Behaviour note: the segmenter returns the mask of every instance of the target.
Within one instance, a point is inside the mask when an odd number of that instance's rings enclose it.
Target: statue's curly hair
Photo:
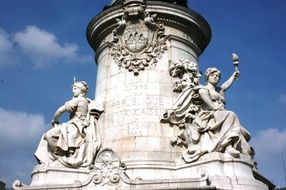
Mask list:
[[[208,80],[209,75],[215,72],[216,72],[220,75],[218,76],[221,77],[221,73],[217,68],[213,67],[212,68],[208,68],[205,73],[205,79]]]

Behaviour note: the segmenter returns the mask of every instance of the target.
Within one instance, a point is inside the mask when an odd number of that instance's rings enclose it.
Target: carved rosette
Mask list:
[[[118,27],[113,31],[112,51],[112,55],[119,67],[127,69],[135,75],[138,75],[140,70],[143,70],[150,65],[158,63],[158,59],[167,48],[166,43],[167,37],[164,33],[165,29],[163,24],[157,23],[155,22],[156,14],[152,15],[145,11],[145,6],[137,2],[135,3],[127,4],[124,8],[124,14],[122,18],[117,20]]]
[[[114,185],[118,183],[120,179],[120,173],[124,171],[126,169],[124,164],[122,163],[121,162],[119,157],[115,152],[110,149],[103,149],[98,155],[95,160],[95,163],[94,168],[91,172],[93,175],[93,181],[95,184],[104,186],[105,185]]]

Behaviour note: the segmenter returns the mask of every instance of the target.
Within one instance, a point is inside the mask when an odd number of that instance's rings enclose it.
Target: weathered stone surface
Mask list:
[[[174,147],[169,143],[173,137],[180,133],[181,129],[168,127],[168,123],[161,123],[160,118],[166,111],[174,108],[178,94],[187,88],[199,85],[200,75],[197,68],[196,76],[190,74],[193,68],[186,68],[177,72],[183,72],[180,76],[170,74],[171,65],[179,60],[188,65],[196,65],[199,57],[210,40],[211,32],[207,22],[196,13],[181,7],[174,7],[158,1],[147,1],[142,8],[142,4],[138,1],[121,4],[122,11],[125,6],[133,7],[138,17],[126,16],[126,12],[121,12],[119,6],[108,9],[104,17],[100,15],[91,21],[87,34],[89,41],[99,58],[104,51],[105,60],[99,59],[97,61],[99,71],[97,79],[96,99],[100,98],[105,104],[106,112],[101,121],[104,143],[117,152],[127,167],[126,174],[132,179],[155,180],[162,180],[162,184],[155,187],[163,189],[167,179],[178,181],[174,187],[179,188],[192,187],[191,179],[198,178],[203,170],[209,177],[207,183],[222,189],[268,189],[268,186],[253,178],[253,157],[243,154],[237,159],[225,154],[217,153],[202,155],[197,162],[186,164],[181,157],[184,147]],[[143,9],[150,15],[156,14],[152,19],[153,24],[160,23],[164,30],[164,38],[167,49],[161,52],[161,56],[156,57],[156,63],[148,65],[141,70],[129,72],[127,67],[118,66],[118,58],[114,59],[114,39],[122,40],[125,31],[133,32],[127,27],[129,19],[142,19],[144,15],[139,13]],[[179,182],[182,177],[190,181],[187,187]],[[116,34],[113,38],[113,43],[109,44],[110,34],[114,28]],[[103,34],[100,28],[109,25]],[[135,55],[127,51],[125,56]],[[118,22],[114,24],[114,18],[117,18]],[[144,18],[151,18],[147,14]],[[104,79],[105,86],[101,84]],[[151,186],[143,186],[147,189]],[[119,1],[113,4],[120,4]],[[105,44],[102,39],[106,39]],[[106,91],[104,95],[100,93]]]
[[[87,38],[96,55],[96,62],[98,66],[95,97],[96,101],[104,106],[104,112],[98,120],[98,124],[102,145],[93,163],[88,167],[70,168],[57,166],[52,163],[35,167],[32,176],[32,182],[30,186],[26,186],[17,181],[13,184],[15,189],[37,190],[42,189],[80,189],[84,190],[95,189],[109,190],[154,189],[204,189],[267,190],[272,184],[257,173],[252,155],[240,152],[234,155],[222,149],[205,152],[192,161],[187,161],[186,157],[192,153],[189,149],[192,145],[186,137],[186,131],[183,125],[177,125],[164,118],[166,122],[161,122],[167,110],[176,111],[178,93],[183,93],[186,89],[200,86],[199,77],[198,59],[210,41],[211,35],[211,30],[207,22],[198,14],[186,7],[186,1],[157,1],[127,0],[125,1],[112,1],[112,5],[93,19],[90,23],[87,30]],[[190,118],[197,116],[191,112],[186,116]],[[188,124],[192,120],[185,119],[183,124]]]
[[[155,2],[146,3],[145,12],[156,13],[157,17],[154,17],[154,23],[161,23],[165,30],[164,35],[168,37],[166,50],[158,59],[156,64],[150,65],[143,70],[139,72],[139,76],[135,76],[127,70],[118,66],[112,55],[112,44],[106,46],[103,42],[108,43],[109,37],[113,29],[119,30],[120,24],[111,24],[106,29],[111,32],[101,33],[99,29],[116,18],[121,19],[123,15],[123,9],[108,11],[112,9],[106,10],[108,19],[102,20],[103,19],[100,15],[91,21],[88,30],[88,38],[92,46],[98,54],[98,69],[95,98],[105,103],[105,113],[100,121],[102,126],[103,140],[103,144],[111,145],[111,148],[118,153],[122,160],[126,165],[145,162],[146,164],[151,161],[159,165],[167,165],[173,162],[175,158],[179,156],[179,152],[171,147],[168,141],[174,134],[174,129],[168,128],[166,124],[160,123],[160,118],[166,109],[170,109],[176,98],[176,94],[172,92],[172,79],[169,75],[169,61],[175,59],[187,59],[196,61],[198,56],[204,49],[203,45],[198,42],[193,40],[199,37],[193,35],[201,35],[200,39],[205,39],[204,45],[208,43],[210,31],[206,22],[196,17],[195,13],[172,6],[167,7]],[[208,32],[196,33],[189,32],[189,29],[181,30],[188,26],[182,27],[178,21],[180,16],[188,14],[187,22],[191,25],[199,30]],[[201,46],[201,49],[197,48],[195,50],[187,44],[191,43],[197,47]],[[147,157],[140,156],[142,151],[149,153]],[[136,4],[131,6],[136,8]],[[160,153],[153,153],[155,151]]]

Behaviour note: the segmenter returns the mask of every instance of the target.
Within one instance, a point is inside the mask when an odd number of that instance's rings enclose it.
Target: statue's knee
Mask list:
[[[51,131],[46,132],[44,138],[48,141],[50,141],[55,138],[55,135],[54,131],[50,130]]]

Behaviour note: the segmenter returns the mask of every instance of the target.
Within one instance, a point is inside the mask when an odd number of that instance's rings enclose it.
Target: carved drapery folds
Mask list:
[[[194,62],[185,59],[181,60],[169,61],[169,73],[173,80],[173,91],[179,94],[176,102],[172,110],[168,111],[163,115],[162,122],[168,122],[171,127],[175,127],[178,129],[178,133],[172,138],[170,142],[172,146],[183,146],[186,148],[188,147],[189,137],[187,133],[187,129],[189,128],[189,124],[193,121],[197,114],[200,110],[200,106],[199,106],[201,102],[198,96],[193,93],[193,97],[185,96],[182,92],[190,89],[194,89],[199,86],[199,82],[201,75],[199,71],[198,64]],[[179,110],[178,107],[180,107],[181,102],[180,99],[189,99],[188,104],[188,111],[184,110]]]
[[[245,128],[241,126],[238,118],[234,112],[225,109],[224,93],[231,85],[235,79],[236,75],[238,77],[237,71],[221,86],[217,86],[220,76],[220,71],[215,68],[209,68],[206,72],[206,85],[201,85],[199,82],[200,75],[197,64],[186,60],[177,60],[179,61],[170,62],[169,72],[174,81],[173,84],[173,91],[179,93],[179,94],[172,109],[168,110],[163,116],[161,122],[169,123],[171,127],[176,127],[178,131],[175,137],[171,139],[171,144],[174,146],[180,146],[185,148],[182,154],[182,158],[186,163],[190,163],[196,161],[203,155],[212,152],[217,152],[226,153],[236,158],[240,158],[240,154],[244,154],[253,157],[254,153],[252,148],[249,146],[250,134]]]
[[[118,19],[117,22],[118,26],[113,32],[112,55],[119,67],[127,69],[135,74],[133,75],[138,75],[140,70],[143,70],[150,65],[158,62],[157,60],[167,48],[166,43],[167,36],[163,33],[165,32],[164,25],[156,22],[156,14],[151,15],[150,13],[146,12],[144,5],[139,2],[124,5],[124,14],[121,19]]]
[[[53,127],[44,134],[41,139],[37,149],[35,155],[39,164],[47,166],[52,165],[62,166],[70,168],[88,167],[89,165],[93,163],[95,157],[101,146],[101,137],[98,120],[104,111],[103,106],[94,100],[90,100],[84,96],[87,91],[87,85],[85,81],[81,81],[79,82],[74,82],[73,87],[73,91],[74,95],[72,99],[68,101],[55,112],[53,122],[57,123],[62,114],[66,112],[70,112],[70,120],[59,124],[53,124]],[[79,94],[75,94],[76,90],[81,90]]]

